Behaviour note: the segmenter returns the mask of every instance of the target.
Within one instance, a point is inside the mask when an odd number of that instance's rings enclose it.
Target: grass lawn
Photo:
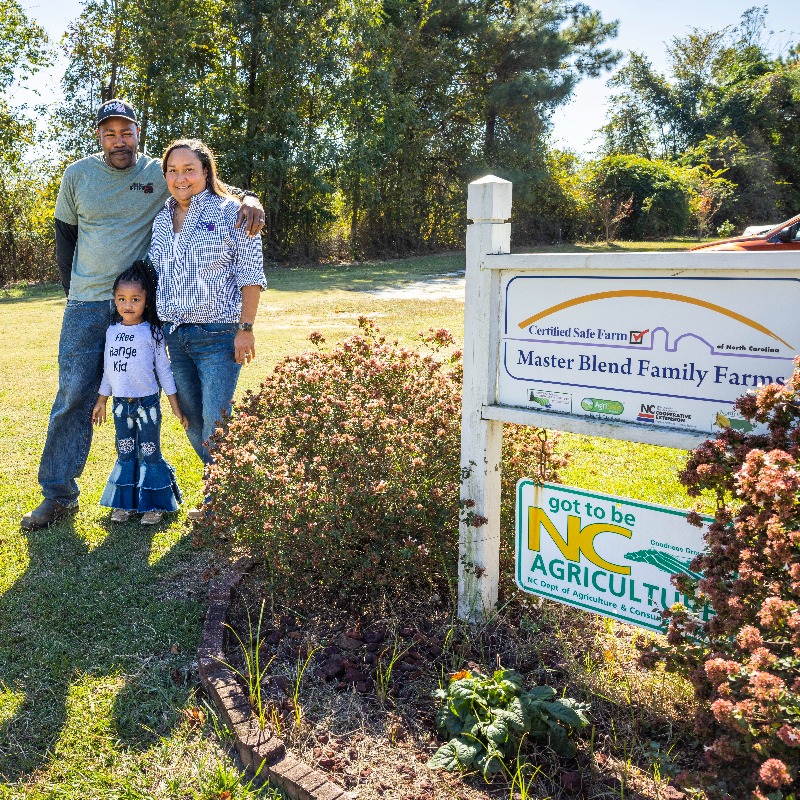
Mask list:
[[[197,683],[193,665],[203,614],[205,554],[191,548],[191,529],[181,511],[153,530],[134,523],[112,526],[98,500],[114,461],[112,424],[98,429],[81,483],[81,509],[73,519],[42,532],[23,533],[18,526],[21,515],[40,501],[36,473],[57,383],[57,340],[65,300],[59,286],[34,286],[0,290],[0,498],[0,798],[214,798],[229,790],[233,798],[252,795],[241,786],[226,735],[213,715],[196,696]],[[306,349],[309,332],[319,330],[331,343],[352,334],[358,315],[372,315],[385,335],[412,344],[418,331],[447,326],[461,338],[464,304],[457,300],[383,299],[377,290],[463,269],[463,253],[352,266],[271,270],[256,326],[257,361],[242,373],[238,391],[254,388],[279,357]],[[569,484],[679,506],[689,503],[674,475],[684,456],[679,451],[566,435],[562,444],[574,457],[563,478]],[[164,408],[163,450],[177,471],[188,507],[201,498],[200,465],[177,422]],[[668,244],[682,250],[693,242],[684,240]]]

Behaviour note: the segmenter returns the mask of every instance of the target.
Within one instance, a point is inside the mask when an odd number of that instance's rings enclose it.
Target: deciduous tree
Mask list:
[[[28,18],[16,0],[0,0],[0,125],[0,285],[26,276],[26,266],[32,259],[36,261],[44,255],[34,246],[42,231],[38,228],[32,229],[28,213],[32,209],[30,175],[22,159],[23,153],[35,142],[35,126],[9,98],[12,89],[38,70],[50,62],[51,54],[46,34],[40,26]]]

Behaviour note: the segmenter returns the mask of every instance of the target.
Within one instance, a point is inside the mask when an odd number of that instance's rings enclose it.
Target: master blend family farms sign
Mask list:
[[[703,576],[690,570],[691,560],[704,549],[702,530],[687,524],[685,511],[552,484],[538,485],[524,478],[517,485],[516,582],[521,590],[653,630],[663,630],[662,610],[679,603],[694,610],[705,620],[714,612],[707,606],[695,609],[694,599],[682,595],[671,583],[671,576],[682,573],[696,579]]]
[[[545,411],[711,433],[723,426],[751,430],[732,406],[737,397],[769,382],[783,383],[791,375],[797,347],[797,310],[800,306],[800,285],[797,280],[726,277],[592,277],[585,275],[516,275],[504,281],[505,309],[502,339],[502,365],[499,376],[499,403]]]

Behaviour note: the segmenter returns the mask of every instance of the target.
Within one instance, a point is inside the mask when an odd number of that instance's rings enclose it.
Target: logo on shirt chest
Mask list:
[[[154,191],[154,187],[152,182],[147,184],[137,183],[130,184],[130,191],[141,191],[146,194],[152,194]]]

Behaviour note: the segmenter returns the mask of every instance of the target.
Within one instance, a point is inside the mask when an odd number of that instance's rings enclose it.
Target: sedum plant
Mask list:
[[[692,451],[681,479],[692,496],[707,490],[717,494],[717,516],[706,532],[707,551],[693,560],[690,568],[705,575],[695,588],[686,576],[674,579],[683,592],[695,589],[709,600],[717,615],[703,622],[681,606],[671,609],[667,656],[672,665],[684,670],[694,685],[701,709],[694,727],[711,742],[705,752],[709,776],[732,792],[743,779],[755,800],[796,798],[800,784],[800,373],[797,366],[786,386],[771,384],[736,401],[746,421],[766,424],[766,433],[746,433],[730,427]],[[701,525],[695,513],[689,519]]]
[[[435,718],[440,735],[450,740],[438,749],[429,762],[429,767],[449,770],[462,769],[478,769],[488,779],[506,766],[507,761],[518,754],[523,736],[550,747],[561,756],[574,757],[578,750],[569,736],[589,724],[586,715],[589,706],[568,698],[557,698],[555,690],[546,686],[537,686],[525,691],[522,677],[516,671],[500,669],[488,677],[478,672],[465,671],[457,673],[451,678],[447,689],[438,689],[434,695],[443,703]]]
[[[208,468],[207,492],[212,498],[212,524],[232,547],[243,547],[270,566],[274,587],[306,596],[322,593],[332,602],[357,608],[388,595],[417,597],[447,596],[457,571],[460,466],[461,359],[448,330],[435,330],[422,337],[425,350],[413,350],[383,338],[368,318],[360,318],[358,332],[328,350],[318,332],[309,337],[317,350],[283,358],[255,393],[250,392],[237,404],[235,415],[215,434],[215,463]],[[552,446],[529,427],[509,431],[504,443],[510,480],[552,461]]]

